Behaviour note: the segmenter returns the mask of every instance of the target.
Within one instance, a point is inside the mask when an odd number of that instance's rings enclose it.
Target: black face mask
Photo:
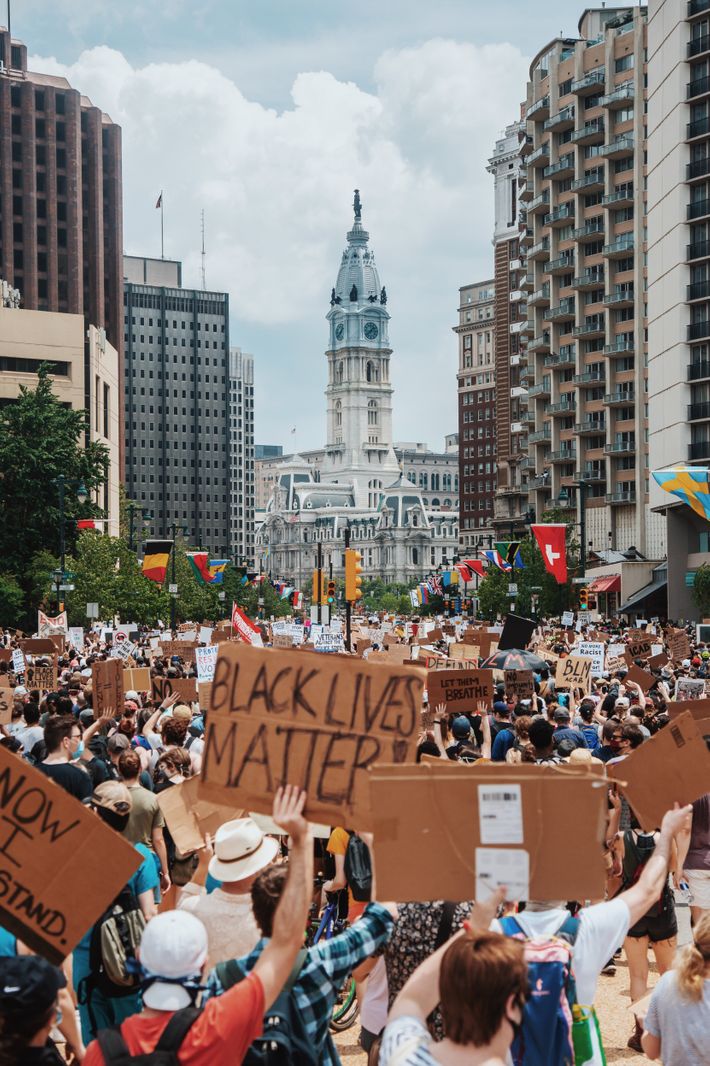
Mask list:
[[[121,833],[126,829],[129,818],[129,813],[121,814],[105,808],[98,808],[97,812],[103,821],[111,828],[117,832]]]

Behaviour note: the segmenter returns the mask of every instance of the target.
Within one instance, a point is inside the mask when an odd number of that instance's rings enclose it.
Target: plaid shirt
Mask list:
[[[332,1040],[327,1040],[329,1032],[328,1026],[338,991],[351,971],[372,955],[388,941],[394,926],[394,920],[388,910],[378,903],[369,903],[361,918],[343,932],[329,940],[322,940],[308,949],[306,958],[293,989],[293,993],[307,1033],[318,1050],[319,1061],[325,1066],[339,1066],[340,1061]],[[237,960],[243,970],[251,971],[269,940],[262,938],[250,954]],[[224,991],[216,969],[209,974],[204,1000],[219,995]]]

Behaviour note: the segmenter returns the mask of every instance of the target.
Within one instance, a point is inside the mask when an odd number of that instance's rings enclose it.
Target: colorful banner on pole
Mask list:
[[[675,496],[706,520],[710,522],[710,468],[702,467],[696,467],[688,468],[682,467],[656,471],[652,471],[653,478],[663,490]]]
[[[144,545],[144,556],[142,566],[143,576],[157,583],[164,583],[172,544],[171,540],[158,540],[152,539],[146,541]]]
[[[530,527],[540,548],[546,570],[555,577],[559,585],[567,583],[566,536],[567,528],[565,524],[538,524]]]

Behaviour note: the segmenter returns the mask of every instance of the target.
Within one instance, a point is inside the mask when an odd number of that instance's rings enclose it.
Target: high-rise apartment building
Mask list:
[[[710,463],[710,0],[653,0],[649,5],[648,36],[648,254],[650,453],[650,469]],[[699,616],[691,594],[694,574],[699,566],[710,561],[710,536],[707,522],[651,482],[651,506],[666,513],[668,617],[691,618]]]
[[[105,330],[108,342],[117,350],[122,374],[123,333],[122,252],[121,129],[64,78],[40,74],[27,70],[27,47],[0,28],[0,183],[0,276],[21,292],[23,309],[83,314],[86,326]],[[86,408],[90,406],[87,349]]]
[[[586,9],[579,22],[579,39],[554,39],[537,54],[531,65],[527,96],[526,195],[528,229],[527,268],[531,293],[528,298],[531,421],[528,441],[532,461],[530,501],[538,516],[552,504],[567,499],[581,520],[584,507],[586,548],[626,550],[632,546],[646,557],[659,557],[663,550],[662,524],[649,507],[648,401],[647,397],[645,193],[646,8],[626,7]]]
[[[525,123],[520,121],[510,124],[497,141],[487,169],[494,179],[494,221],[495,355],[497,481],[492,523],[500,539],[521,535],[528,517],[527,476],[529,462],[527,452],[527,413],[528,409],[526,337],[527,312],[526,297],[526,209],[522,202],[527,175],[522,159]]]
[[[232,497],[231,394],[229,347],[229,301],[228,294],[181,288],[181,263],[125,256],[125,439],[126,485],[129,497],[153,513],[153,533],[169,537],[172,524],[187,527],[190,543],[224,557],[233,555],[232,517],[234,502]]]
[[[230,453],[231,551],[237,560],[251,566],[255,564],[255,456],[254,433],[254,359],[239,348],[231,348],[229,354],[229,395]]]
[[[462,287],[459,291],[458,323],[453,329],[458,337],[458,348],[459,500],[459,549],[468,551],[474,547],[482,534],[492,534],[493,498],[496,486],[496,386],[494,364],[495,338],[495,293],[493,279]]]

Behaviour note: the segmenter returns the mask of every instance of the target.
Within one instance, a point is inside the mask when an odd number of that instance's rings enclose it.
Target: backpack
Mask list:
[[[101,1030],[97,1034],[98,1043],[106,1066],[172,1066],[178,1066],[178,1052],[188,1032],[201,1013],[198,1008],[188,1007],[175,1012],[163,1032],[154,1050],[149,1053],[132,1056],[121,1033],[120,1026]]]
[[[137,992],[142,980],[134,966],[137,951],[146,923],[135,894],[127,885],[91,929],[89,952],[90,972],[79,984],[79,1003],[87,1006],[92,1028],[96,1029],[91,1000],[95,989],[108,998],[120,998]]]
[[[624,875],[622,865],[622,883],[616,895],[628,889],[637,883],[643,870],[654,851],[656,846],[655,833],[640,833],[636,837],[632,830],[625,830],[624,835],[624,842],[626,855],[633,849],[637,862],[631,876]],[[645,913],[644,917],[658,917],[672,909],[674,900],[668,881],[667,876],[662,889],[658,898]]]
[[[510,1048],[514,1066],[573,1066],[575,1059],[573,1040],[573,1008],[576,1003],[576,986],[572,966],[573,949],[579,929],[579,919],[567,917],[553,936],[528,938],[516,918],[509,916],[499,920],[503,934],[524,941],[530,988],[530,996],[524,1007],[521,1029]]]
[[[588,748],[594,753],[600,746],[599,736],[596,728],[589,725],[581,725],[581,731],[586,741]]]
[[[346,879],[354,900],[358,902],[367,902],[371,899],[372,879],[372,869],[369,848],[358,834],[353,832],[350,836],[344,860],[344,870]]]
[[[307,956],[307,948],[298,952],[296,961],[287,981],[276,1000],[264,1016],[262,1035],[254,1041],[247,1051],[242,1066],[317,1066],[322,1057],[308,1033],[292,992]],[[215,970],[224,991],[243,980],[247,975],[236,959],[217,964]],[[329,1032],[325,1041],[331,1040]]]

